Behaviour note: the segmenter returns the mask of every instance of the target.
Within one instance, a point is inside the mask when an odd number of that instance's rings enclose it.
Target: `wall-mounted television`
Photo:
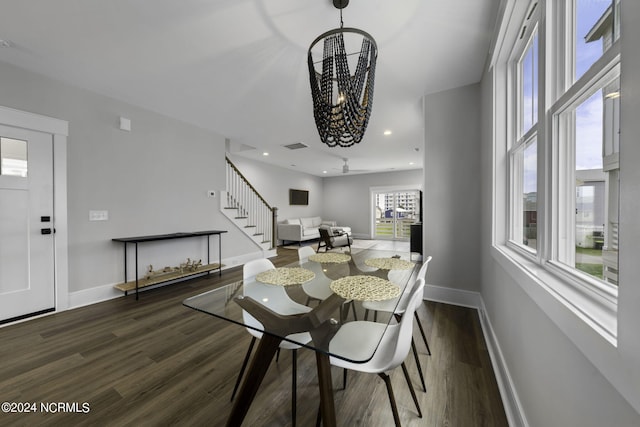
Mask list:
[[[309,199],[309,191],[305,190],[291,189],[289,191],[289,205],[308,205]]]

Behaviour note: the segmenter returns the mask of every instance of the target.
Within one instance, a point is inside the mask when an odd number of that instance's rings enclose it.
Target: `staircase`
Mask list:
[[[257,245],[262,251],[275,251],[277,240],[276,232],[277,216],[277,208],[270,206],[228,158],[226,158],[226,191],[222,192],[220,199],[222,213]]]

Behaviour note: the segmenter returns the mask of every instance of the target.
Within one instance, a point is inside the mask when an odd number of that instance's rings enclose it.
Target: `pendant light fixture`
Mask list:
[[[311,44],[308,51],[308,62],[314,117],[321,141],[331,147],[339,146],[348,147],[360,142],[363,137],[371,114],[377,53],[377,44],[371,35],[359,29],[343,27],[342,11],[348,4],[350,0],[333,0],[333,5],[340,10],[340,27],[326,32],[317,37]],[[311,50],[322,41],[322,58],[314,60]],[[348,52],[353,47],[359,45],[360,51]]]

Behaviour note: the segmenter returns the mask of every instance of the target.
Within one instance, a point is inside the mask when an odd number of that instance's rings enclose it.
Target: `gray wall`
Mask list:
[[[429,284],[479,292],[480,262],[479,258],[481,225],[480,220],[480,117],[479,113],[480,87],[475,84],[425,96],[424,102],[425,125],[424,176],[424,252],[434,257],[429,269]]]
[[[257,249],[249,242],[244,240],[220,212],[218,198],[207,198],[207,189],[222,190],[225,184],[224,164],[225,150],[224,136],[90,92],[70,86],[0,62],[0,105],[69,121],[68,153],[68,214],[69,288],[71,292],[117,283],[123,281],[123,250],[120,244],[111,242],[112,238],[150,234],[211,229],[228,229],[229,233],[223,237],[223,257],[238,256]],[[189,256],[196,257],[202,254],[202,243],[184,241],[160,246],[147,252],[158,265],[175,265]],[[109,210],[109,221],[92,222],[88,220],[90,210]],[[120,115],[132,120],[132,131],[127,133],[118,129]],[[213,256],[217,258],[217,245],[212,245]],[[141,259],[141,270],[145,269],[147,260]]]

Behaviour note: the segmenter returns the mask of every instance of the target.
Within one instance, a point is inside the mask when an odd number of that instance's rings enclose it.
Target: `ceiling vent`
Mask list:
[[[291,150],[295,150],[309,147],[303,143],[299,142],[298,143],[294,143],[286,145],[283,146]]]

